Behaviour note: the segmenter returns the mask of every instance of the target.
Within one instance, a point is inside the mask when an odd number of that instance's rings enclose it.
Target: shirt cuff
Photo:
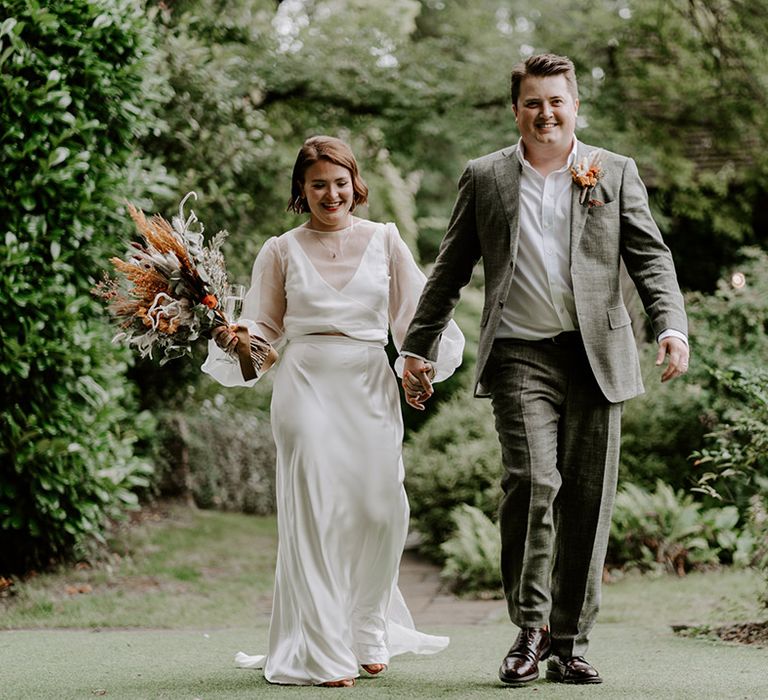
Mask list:
[[[688,340],[687,336],[683,333],[679,331],[672,329],[667,329],[660,333],[657,339],[659,343],[664,339],[668,337],[674,337],[680,339],[688,346]]]
[[[406,351],[403,351],[400,353],[401,357],[413,357],[418,359],[424,362],[430,363],[431,365],[431,361],[425,358],[424,357],[414,353]]]

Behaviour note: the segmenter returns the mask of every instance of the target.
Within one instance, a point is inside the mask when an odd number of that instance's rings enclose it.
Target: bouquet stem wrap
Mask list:
[[[246,381],[257,378],[273,365],[278,358],[278,354],[268,341],[258,336],[251,336],[247,328],[240,326],[234,331],[238,339],[236,350],[237,357],[243,377]]]

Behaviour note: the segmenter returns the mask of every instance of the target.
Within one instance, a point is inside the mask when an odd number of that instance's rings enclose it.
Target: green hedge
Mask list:
[[[411,506],[412,522],[422,539],[421,552],[441,561],[445,555],[440,546],[454,533],[456,525],[452,513],[459,504],[470,504],[495,519],[500,496],[501,458],[490,401],[474,399],[462,391],[457,396],[441,404],[434,416],[421,430],[409,439],[404,452],[406,471],[406,488]]]
[[[153,439],[153,460],[157,469],[156,488],[163,497],[181,498],[200,507],[264,515],[275,512],[275,472],[276,456],[268,408],[260,405],[271,387],[271,380],[268,374],[257,388],[223,388],[206,377],[201,385],[197,385],[191,405],[195,407],[195,413],[186,407],[178,410],[169,409],[156,412],[159,428]]]
[[[106,518],[137,499],[131,489],[144,486],[151,467],[135,458],[132,447],[138,433],[152,426],[147,418],[137,416],[134,401],[125,382],[126,354],[113,348],[100,306],[89,293],[108,254],[122,247],[115,215],[116,199],[129,195],[124,185],[134,140],[149,124],[146,58],[151,49],[152,29],[138,3],[128,0],[46,3],[29,0],[4,3],[8,16],[0,17],[0,215],[0,317],[0,378],[4,411],[0,435],[0,526],[3,541],[0,572],[22,571],[74,553],[93,535],[98,537]]]
[[[632,483],[651,490],[660,479],[676,489],[690,488],[694,481],[689,455],[700,445],[707,431],[707,421],[713,420],[711,393],[695,379],[679,378],[667,384],[660,383],[661,369],[654,364],[658,346],[647,342],[639,347],[646,393],[625,403],[623,408],[620,469],[620,483]],[[700,348],[694,345],[691,360],[696,366],[691,375],[699,374]]]

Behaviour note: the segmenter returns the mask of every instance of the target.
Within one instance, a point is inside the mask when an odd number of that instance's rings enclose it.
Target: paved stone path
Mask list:
[[[399,586],[417,625],[456,624],[475,625],[507,619],[506,603],[502,600],[466,600],[453,595],[441,581],[438,567],[419,558],[414,552],[406,551],[403,556],[400,569]]]

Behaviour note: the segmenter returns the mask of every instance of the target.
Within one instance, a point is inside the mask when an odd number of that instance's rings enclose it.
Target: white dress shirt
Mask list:
[[[517,154],[522,166],[519,190],[519,239],[515,269],[508,296],[502,312],[496,337],[535,340],[552,337],[562,332],[577,330],[578,326],[570,268],[570,244],[572,177],[569,169],[576,159],[577,140],[574,139],[573,147],[564,166],[544,177],[525,160],[522,139],[518,144]]]

